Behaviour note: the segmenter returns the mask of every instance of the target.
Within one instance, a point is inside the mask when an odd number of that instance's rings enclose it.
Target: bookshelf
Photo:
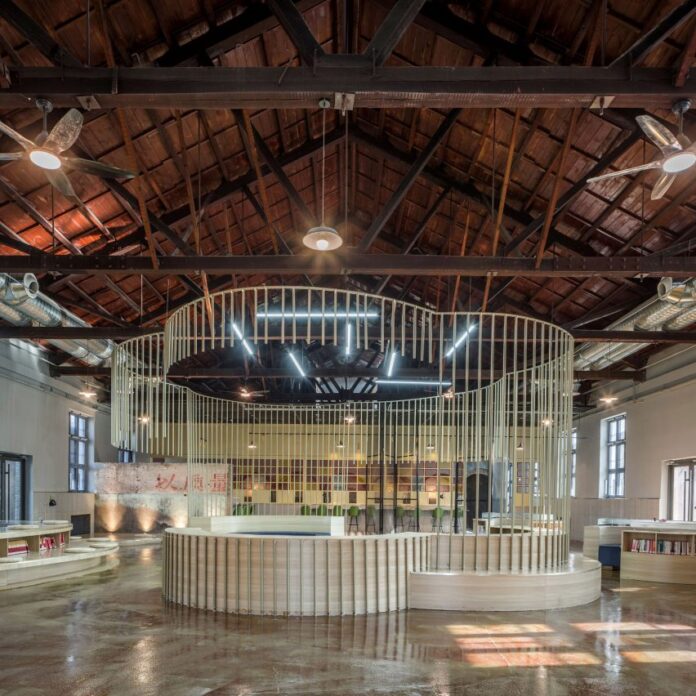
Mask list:
[[[631,529],[622,531],[621,549],[621,578],[634,580],[683,584],[696,584],[696,533],[689,530],[682,531],[672,530],[665,531],[650,529]]]
[[[24,524],[10,525],[0,528],[0,558],[14,555],[27,556],[32,553],[39,553],[64,547],[69,541],[72,526],[67,520],[64,524],[56,525]]]

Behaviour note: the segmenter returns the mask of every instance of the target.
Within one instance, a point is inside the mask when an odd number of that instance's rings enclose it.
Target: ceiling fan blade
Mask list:
[[[72,108],[54,125],[43,144],[48,149],[58,152],[63,152],[72,146],[78,138],[82,128],[83,122],[83,116],[79,110]]]
[[[71,183],[66,173],[61,169],[49,170],[45,168],[44,172],[51,185],[59,191],[65,197],[72,200],[81,202],[73,188]]]
[[[66,166],[73,169],[81,171],[85,173],[104,178],[123,178],[128,179],[136,176],[133,172],[100,162],[93,160],[75,157],[63,157],[62,159]]]
[[[35,148],[34,143],[16,131],[4,122],[0,121],[0,132],[13,139],[26,150],[31,150]]]
[[[653,187],[651,193],[651,200],[657,200],[662,198],[672,184],[676,177],[676,174],[663,172]]]
[[[665,155],[670,154],[683,149],[679,141],[671,131],[654,118],[648,115],[642,115],[635,118],[640,127],[646,135]]]
[[[659,159],[651,162],[622,170],[611,172],[587,179],[587,182],[590,183],[616,177],[623,176],[637,172],[661,167],[662,162]]]
[[[24,158],[24,152],[2,152],[0,155],[0,161],[12,161]]]

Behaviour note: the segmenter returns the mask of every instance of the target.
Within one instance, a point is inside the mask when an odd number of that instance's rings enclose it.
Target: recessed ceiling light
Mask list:
[[[601,397],[597,400],[602,403],[606,405],[610,405],[618,401],[618,397],[613,395],[606,395]]]

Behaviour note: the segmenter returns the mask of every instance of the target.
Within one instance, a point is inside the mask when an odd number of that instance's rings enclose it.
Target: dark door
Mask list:
[[[466,510],[466,521],[467,529],[473,531],[473,522],[474,518],[488,512],[488,476],[484,474],[479,474],[478,479],[478,506],[477,504],[476,475],[472,474],[467,477],[466,488],[466,499],[467,503]]]
[[[26,459],[13,455],[0,455],[0,519],[10,521],[18,521],[26,519],[27,508],[26,503]]]

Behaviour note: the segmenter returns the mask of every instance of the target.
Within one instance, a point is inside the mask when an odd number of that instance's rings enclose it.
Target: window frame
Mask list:
[[[88,476],[90,460],[91,430],[91,418],[75,411],[70,411],[68,426],[68,492],[88,492],[89,488]],[[84,449],[83,463],[79,463],[81,445]],[[81,471],[82,486],[79,487]],[[73,419],[75,419],[75,428],[73,428]],[[84,429],[80,428],[83,423]]]
[[[626,431],[627,423],[626,414],[622,413],[602,420],[603,436],[602,441],[603,445],[604,467],[604,497],[609,499],[624,498],[625,494],[626,448]],[[613,478],[614,483],[613,490],[610,490],[610,482]],[[612,437],[612,424],[615,424],[614,434]],[[623,428],[618,427],[623,422]]]

